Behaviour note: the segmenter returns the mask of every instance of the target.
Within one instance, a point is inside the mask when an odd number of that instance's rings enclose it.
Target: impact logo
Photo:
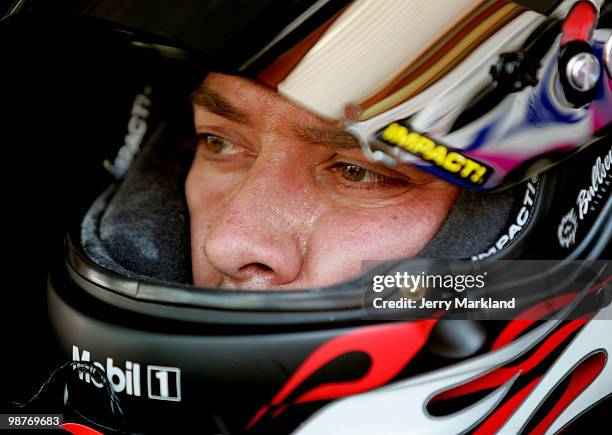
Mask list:
[[[492,169],[483,164],[476,161],[465,156],[459,152],[437,143],[431,139],[407,128],[397,123],[392,123],[382,130],[380,138],[389,144],[397,146],[404,150],[429,162],[448,173],[458,177],[464,181],[476,185],[482,185],[492,173]]]
[[[130,166],[132,161],[140,149],[141,144],[147,131],[147,119],[150,114],[150,107],[152,103],[150,97],[153,89],[149,86],[145,86],[142,93],[136,95],[132,105],[131,116],[127,125],[127,133],[124,139],[124,144],[119,150],[117,155],[112,164],[108,160],[104,162],[105,167],[116,177],[122,177],[126,173]]]
[[[142,375],[141,364],[126,360],[122,368],[114,363],[113,358],[107,357],[105,365],[94,360],[93,365],[105,373],[109,383],[115,392],[138,397],[142,397]],[[147,365],[146,370],[146,376],[147,394],[149,399],[172,401],[181,401],[181,373],[179,368],[153,365]],[[72,360],[76,362],[91,362],[91,353],[86,350],[80,351],[78,347],[73,345],[72,352]],[[79,370],[79,379],[98,388],[103,388],[104,384],[91,376],[87,371]],[[79,369],[75,365],[74,369]]]
[[[492,255],[496,254],[508,246],[510,246],[515,239],[524,229],[531,218],[536,198],[538,193],[539,183],[538,177],[534,176],[526,183],[526,187],[521,206],[512,223],[507,229],[487,251],[481,253],[471,257],[473,261],[481,260]]]
[[[603,158],[598,156],[591,170],[591,185],[586,189],[581,189],[576,200],[576,206],[570,209],[562,218],[557,230],[558,240],[561,247],[565,248],[569,248],[576,243],[576,236],[579,222],[584,220],[588,216],[591,211],[595,211],[595,206],[598,206],[603,199],[603,195],[607,190],[610,183],[612,159],[612,149],[611,148]]]

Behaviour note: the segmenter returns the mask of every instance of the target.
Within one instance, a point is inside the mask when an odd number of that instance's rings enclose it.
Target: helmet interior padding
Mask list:
[[[516,204],[514,189],[508,189],[493,193],[484,193],[471,191],[463,189],[444,223],[436,235],[422,251],[418,254],[425,257],[452,259],[465,259],[484,251],[498,239],[503,229],[508,226]]]
[[[134,162],[122,182],[115,188],[108,190],[96,200],[86,215],[81,227],[81,241],[87,254],[99,265],[132,278],[146,278],[165,282],[186,284],[192,282],[188,212],[183,187],[187,166],[182,141],[172,137],[162,123]]]

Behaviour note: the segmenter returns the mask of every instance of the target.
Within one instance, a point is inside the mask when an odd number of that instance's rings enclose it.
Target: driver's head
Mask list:
[[[308,289],[345,283],[360,276],[363,261],[398,260],[417,256],[436,259],[481,259],[524,256],[532,212],[541,197],[537,176],[581,149],[612,124],[608,32],[584,31],[588,44],[543,15],[512,2],[483,0],[394,3],[392,10],[374,0],[359,0],[327,10],[302,9],[289,17],[275,6],[254,16],[251,23],[213,44],[214,23],[228,23],[211,10],[208,27],[198,24],[182,49],[166,36],[152,42],[129,43],[148,63],[163,60],[163,70],[153,71],[151,121],[127,124],[130,134],[110,169],[123,179],[91,209],[81,234],[88,253],[104,266],[133,277],[230,289]],[[578,245],[575,220],[564,211],[548,239],[565,250]],[[190,116],[180,109],[190,92],[196,136],[195,157],[177,151]],[[571,22],[597,15],[594,4],[584,2]],[[145,131],[148,137],[140,155],[132,162]],[[574,87],[582,77],[590,77],[582,92]],[[269,26],[279,18],[277,38]],[[577,71],[562,67],[572,59]],[[577,55],[567,60],[560,52]]]
[[[191,225],[192,262],[194,283],[199,286],[231,288],[252,288],[302,289],[335,284],[359,274],[362,260],[382,260],[415,255],[432,239],[443,222],[458,195],[459,188],[406,164],[394,170],[366,160],[356,139],[337,126],[291,103],[275,92],[252,81],[235,76],[211,73],[192,95],[195,130],[198,138],[196,152],[185,186]]]

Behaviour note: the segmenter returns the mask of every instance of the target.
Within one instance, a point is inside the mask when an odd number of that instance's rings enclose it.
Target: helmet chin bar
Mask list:
[[[440,370],[458,370],[466,363],[485,369],[481,359],[494,358],[501,353],[486,353],[467,361],[483,347],[485,335],[482,329],[491,327],[495,322],[482,323],[476,320],[444,321],[435,326],[433,320],[391,322],[374,318],[364,323],[362,309],[349,310],[350,295],[342,306],[336,298],[340,289],[326,289],[297,292],[302,300],[292,298],[292,292],[264,292],[249,301],[248,295],[209,289],[195,289],[130,280],[96,267],[69,238],[67,263],[51,273],[48,290],[49,312],[54,331],[67,358],[77,365],[67,376],[66,415],[84,418],[87,425],[99,430],[103,427],[129,432],[171,431],[196,424],[202,433],[215,433],[224,426],[234,433],[245,430],[289,433],[316,409],[347,393],[341,389],[320,399],[305,400],[319,383],[344,383],[366,378],[379,387],[390,381],[378,367],[377,353],[382,349],[390,364],[406,364],[415,353]],[[380,393],[410,381],[412,376],[434,376],[439,372],[415,363],[404,380],[400,375],[395,383],[376,391]],[[524,295],[531,298],[538,273],[527,276],[522,285],[530,290]],[[511,284],[508,277],[517,273],[502,265],[506,277],[498,277],[502,288]],[[89,369],[79,370],[78,364],[105,372],[107,381],[95,376]],[[504,351],[506,364],[521,353],[505,354],[519,345],[517,341]],[[113,396],[124,417],[110,410],[109,401]],[[345,286],[345,294],[357,293],[363,298],[364,289]],[[415,259],[405,263],[421,271],[423,260]],[[383,269],[389,274],[403,265],[396,261]],[[547,322],[547,331],[559,323],[559,318]],[[547,301],[551,293],[543,292],[538,300]],[[239,298],[246,299],[241,307],[234,304]],[[109,398],[108,383],[115,393]],[[574,304],[568,304],[563,311],[570,311]],[[357,395],[367,390],[352,390]]]

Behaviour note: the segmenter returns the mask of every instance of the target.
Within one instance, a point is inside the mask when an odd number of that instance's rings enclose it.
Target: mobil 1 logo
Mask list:
[[[170,367],[150,365],[147,368],[148,398],[162,400],[177,401],[181,401],[180,380],[180,369],[175,367]]]
[[[155,365],[143,365],[137,362],[125,361],[121,364],[109,357],[105,358],[105,363],[93,361],[89,351],[73,346],[72,353],[73,362],[86,363],[94,366],[105,375],[107,381],[116,393],[123,393],[129,396],[143,397],[144,392],[142,387],[144,374],[146,372],[145,380],[147,389],[147,395],[149,399],[171,401],[181,401],[181,368]],[[96,379],[86,367],[86,364],[75,364],[74,369],[78,370],[78,379],[97,388],[102,388],[106,385],[100,378]]]

